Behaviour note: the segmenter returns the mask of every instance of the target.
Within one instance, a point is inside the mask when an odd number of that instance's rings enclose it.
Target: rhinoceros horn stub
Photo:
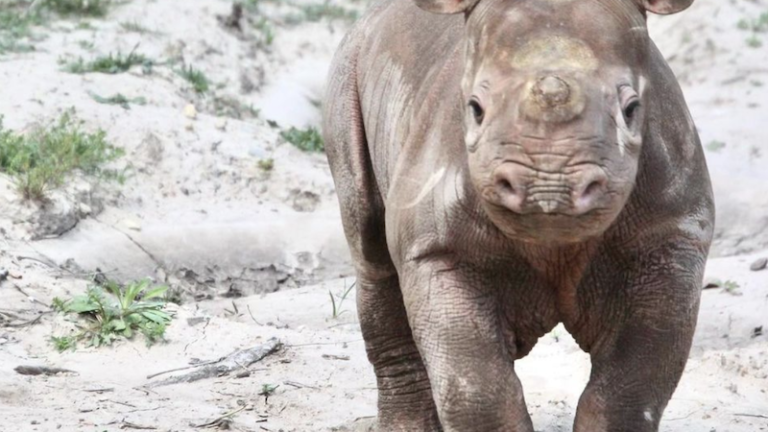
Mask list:
[[[550,108],[565,104],[569,101],[571,92],[568,84],[563,80],[555,76],[547,76],[538,80],[531,90],[532,96],[537,103],[545,107]]]

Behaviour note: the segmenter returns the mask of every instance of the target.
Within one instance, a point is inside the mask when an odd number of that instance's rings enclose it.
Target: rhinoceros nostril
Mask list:
[[[573,201],[574,210],[576,214],[584,214],[597,207],[606,192],[607,186],[607,179],[605,176],[601,175],[586,184],[586,186],[582,189],[574,192]]]
[[[516,192],[515,188],[512,185],[509,181],[505,179],[501,179],[498,183],[498,187],[500,188],[502,192],[504,192],[508,194],[515,194]]]
[[[581,197],[585,197],[592,196],[601,192],[604,186],[604,182],[596,180],[596,181],[591,182],[585,189]]]

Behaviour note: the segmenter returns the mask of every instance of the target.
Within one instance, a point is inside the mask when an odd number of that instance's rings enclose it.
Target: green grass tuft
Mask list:
[[[102,17],[107,14],[111,1],[107,0],[43,0],[40,5],[43,8],[57,13],[61,15],[72,15],[83,16]]]
[[[142,54],[138,54],[133,51],[126,56],[119,52],[115,55],[110,53],[108,56],[101,56],[87,62],[82,57],[76,60],[65,64],[63,69],[67,72],[78,74],[93,73],[116,74],[129,71],[133,67],[139,65],[145,66],[152,62]]]
[[[33,46],[28,40],[34,36],[32,32],[32,27],[41,24],[43,20],[42,16],[37,12],[33,10],[29,10],[24,2],[14,1],[9,3],[0,1],[0,54],[8,52],[26,52],[34,50]]]
[[[91,96],[95,101],[102,104],[115,105],[120,106],[125,109],[130,109],[130,104],[142,105],[146,105],[146,99],[142,97],[133,98],[129,98],[120,93],[114,95],[109,97],[103,97],[92,93]]]
[[[129,21],[125,21],[120,23],[121,28],[126,32],[141,34],[158,34],[159,32],[148,28],[135,21],[127,22]]]
[[[210,82],[206,75],[201,71],[195,68],[191,66],[182,66],[182,68],[177,70],[176,73],[192,85],[194,91],[200,94],[207,93],[210,87]]]
[[[44,200],[47,192],[63,185],[68,175],[76,170],[92,175],[114,180],[122,180],[122,175],[114,170],[104,169],[104,165],[117,159],[123,155],[124,151],[107,143],[106,134],[102,129],[92,133],[83,131],[70,112],[66,112],[57,122],[46,127],[39,127],[24,135],[18,134],[4,128],[0,117],[0,171],[13,177],[21,194],[27,199]]]
[[[168,286],[151,286],[148,280],[131,283],[123,287],[116,283],[109,281],[102,285],[91,285],[86,294],[64,301],[57,298],[54,302],[54,308],[61,313],[78,315],[82,320],[79,326],[79,332],[70,337],[56,337],[52,339],[57,350],[72,348],[76,342],[85,341],[87,345],[97,347],[110,345],[120,338],[131,339],[138,333],[143,335],[148,347],[162,340],[166,329],[173,317],[170,313],[164,310],[167,303],[164,299]]]
[[[322,137],[317,129],[313,127],[309,127],[305,129],[298,129],[292,126],[290,129],[282,131],[280,135],[284,140],[292,144],[303,151],[314,152],[320,152],[324,151],[324,145]]]

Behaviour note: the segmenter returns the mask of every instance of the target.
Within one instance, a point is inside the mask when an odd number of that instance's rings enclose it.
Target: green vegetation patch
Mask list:
[[[303,151],[312,152],[320,152],[324,151],[324,145],[322,137],[318,130],[314,127],[308,127],[304,129],[298,129],[292,126],[290,129],[282,131],[280,135],[284,140],[292,144]]]
[[[204,73],[190,65],[190,66],[185,65],[185,66],[175,72],[189,83],[190,83],[195,92],[201,94],[208,92],[210,88],[210,81]]]
[[[87,346],[97,347],[110,345],[119,338],[132,339],[138,333],[142,334],[148,347],[163,339],[167,326],[171,323],[173,315],[165,310],[166,304],[164,296],[169,287],[163,286],[152,286],[148,280],[129,283],[123,287],[116,283],[109,281],[102,285],[91,285],[85,294],[68,300],[54,299],[53,304],[54,309],[62,313],[76,315],[80,318],[76,335],[52,337],[52,342],[58,350],[74,349],[79,342],[85,342]]]
[[[41,24],[44,21],[40,14],[33,10],[28,9],[26,3],[19,1],[15,1],[9,2],[0,0],[0,54],[8,52],[23,52],[35,49],[27,40],[33,37],[32,30],[33,26]]]
[[[52,11],[61,15],[73,15],[82,16],[101,17],[106,15],[111,4],[110,0],[44,0],[40,3],[40,7]]]
[[[82,130],[80,123],[75,120],[71,112],[67,112],[56,122],[50,125],[36,128],[24,135],[5,129],[0,118],[0,171],[13,177],[20,192],[26,199],[43,200],[48,191],[62,186],[67,176],[75,170],[109,179],[122,180],[122,174],[117,171],[104,168],[105,165],[119,158],[124,154],[123,150],[108,143],[105,132],[101,130],[92,133]]]
[[[315,4],[295,5],[301,10],[299,14],[290,15],[286,18],[286,22],[290,24],[296,24],[304,21],[313,22],[318,22],[324,19],[334,20],[355,21],[358,17],[358,12],[353,10],[348,9],[341,6],[332,4],[327,1],[321,4]]]
[[[118,93],[108,97],[104,97],[96,94],[91,93],[91,97],[97,102],[103,104],[113,105],[117,105],[125,109],[130,109],[130,104],[142,105],[146,105],[146,99],[143,97],[129,98],[120,93]]]
[[[82,57],[72,62],[65,63],[64,70],[68,72],[78,74],[93,73],[116,74],[129,71],[133,67],[138,65],[145,66],[151,64],[151,61],[143,55],[132,51],[127,56],[119,52],[114,55],[111,53],[106,56],[99,56],[90,61],[85,61]]]

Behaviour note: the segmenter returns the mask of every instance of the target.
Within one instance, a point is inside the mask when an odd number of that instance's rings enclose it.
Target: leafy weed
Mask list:
[[[292,144],[303,151],[312,152],[320,152],[324,151],[324,145],[322,137],[318,130],[314,127],[308,127],[304,129],[298,129],[292,126],[290,129],[282,131],[280,135],[284,140]]]
[[[54,303],[54,308],[65,314],[74,314],[82,318],[82,322],[79,326],[79,332],[69,338],[76,342],[85,341],[88,346],[98,347],[111,345],[115,341],[122,338],[131,340],[138,332],[143,335],[148,347],[163,339],[165,331],[174,316],[165,310],[166,302],[163,297],[169,288],[165,286],[151,286],[148,280],[130,283],[124,287],[110,280],[102,285],[93,284],[85,294],[66,301],[58,300]],[[64,338],[55,338],[54,343],[57,348],[72,345]]]

